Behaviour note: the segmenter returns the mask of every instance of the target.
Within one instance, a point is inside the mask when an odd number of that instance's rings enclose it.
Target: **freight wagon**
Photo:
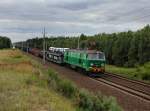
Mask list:
[[[106,62],[105,58],[105,54],[103,52],[94,50],[72,50],[68,48],[60,48],[50,47],[49,50],[47,50],[45,54],[46,54],[46,60],[57,63],[58,64],[68,65],[72,67],[72,68],[76,68],[81,69],[86,72],[90,75],[100,75],[100,74],[105,72],[105,62]],[[43,51],[39,49],[35,48],[29,48],[29,53],[30,53],[36,56],[43,57]]]
[[[105,71],[105,56],[103,52],[92,50],[73,50],[66,48],[60,48],[50,47],[46,57],[47,59],[47,60],[60,64],[64,64],[68,65],[73,68],[76,68],[81,69],[91,75],[97,75],[101,73],[104,73]]]

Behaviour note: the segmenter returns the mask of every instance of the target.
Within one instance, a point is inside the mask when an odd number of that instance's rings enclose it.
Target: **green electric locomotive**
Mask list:
[[[90,74],[95,74],[93,75],[97,74],[95,75],[102,73],[106,72],[105,71],[105,56],[103,52],[92,50],[68,50],[64,52],[64,61],[65,63],[70,65],[74,67],[75,68],[77,67],[82,69],[89,73]]]

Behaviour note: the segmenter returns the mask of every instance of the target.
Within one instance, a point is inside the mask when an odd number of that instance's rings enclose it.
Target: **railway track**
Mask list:
[[[123,79],[124,80],[125,80],[139,84],[144,85],[142,86],[150,87],[150,83],[148,83],[138,80],[133,80],[123,76],[116,74],[114,74],[107,72],[106,71],[105,75],[108,76],[106,75],[111,76]]]
[[[137,91],[133,92],[133,89],[129,90],[130,89],[123,86],[117,84],[110,81],[106,80],[103,79],[104,76],[107,76],[107,74],[100,78],[94,78],[81,76],[81,73],[73,70],[72,71],[69,69],[65,67],[63,67],[47,61],[46,64],[53,68],[65,77],[67,77],[74,81],[79,87],[83,87],[89,89],[90,91],[97,92],[102,91],[100,92],[105,93],[111,96],[113,96],[117,98],[117,100],[121,106],[122,106],[125,111],[134,111],[132,110],[141,111],[149,111],[150,107],[150,100],[146,98],[150,98],[148,97],[150,96],[146,97],[147,96],[140,94],[142,93],[136,94],[138,93]],[[38,57],[32,56],[29,53],[29,57],[30,56],[36,60],[40,62],[42,62],[42,59]],[[146,84],[140,81],[138,81],[135,83],[144,84],[146,86],[148,85],[149,87],[149,84]],[[117,75],[112,75],[112,74],[110,75],[115,76]],[[130,81],[128,78],[127,79]],[[94,80],[97,79],[99,80]],[[71,74],[72,73],[74,74]],[[76,75],[78,76],[75,76]]]
[[[106,73],[102,75],[101,78],[93,78],[99,82],[102,82],[106,84],[114,87],[121,90],[136,96],[148,101],[150,101],[150,84],[135,80],[132,80],[125,77],[123,77],[119,75],[108,73]]]

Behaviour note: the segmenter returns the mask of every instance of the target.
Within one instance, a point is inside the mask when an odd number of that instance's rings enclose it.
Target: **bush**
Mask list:
[[[0,36],[0,49],[10,48],[12,45],[11,41],[8,37],[4,37]]]
[[[140,75],[139,75],[142,80],[150,80],[150,72],[148,72],[144,71],[143,73],[142,71]]]
[[[48,84],[53,88],[56,90],[60,88],[58,88],[58,83],[60,80],[57,74],[53,72],[50,70],[48,70],[48,76],[49,76],[48,80]]]
[[[57,74],[52,71],[49,69],[48,72],[50,78],[48,79],[53,80],[55,80],[57,82],[60,80]]]
[[[83,90],[79,92],[79,107],[81,107],[81,108],[86,110],[87,111],[92,111],[93,107],[93,103],[91,95],[87,92],[87,91]]]
[[[63,93],[63,95],[64,95],[68,97],[71,97],[72,98],[76,96],[77,90],[76,86],[71,82],[67,80],[63,80],[58,82],[59,89],[57,89]]]
[[[116,98],[110,97],[109,98],[103,97],[102,101],[103,99],[102,105],[104,106],[102,107],[104,111],[120,111],[121,109],[117,104],[116,100],[114,99]]]
[[[143,80],[150,81],[150,63],[149,62],[140,67],[139,65],[136,70],[137,71],[136,76],[141,80]]]
[[[77,88],[76,87],[71,81],[60,79],[57,74],[53,72],[51,70],[47,71],[49,72],[49,77],[50,75],[49,82],[53,87],[54,88],[59,91],[63,93],[62,94],[66,96],[67,97],[71,97],[71,98],[75,96],[77,92]]]
[[[80,97],[79,104],[80,108],[85,111],[120,111],[121,109],[118,105],[117,107],[116,100],[114,98],[110,97],[109,98],[101,95],[102,94],[95,94],[97,95],[87,92],[89,91],[81,90],[79,96],[80,96],[79,99]]]
[[[101,95],[102,94],[93,94],[85,90],[79,90],[72,82],[68,80],[62,79],[54,72],[50,70],[48,70],[48,73],[49,77],[48,82],[52,88],[53,88],[65,96],[74,100],[76,104],[77,106],[78,104],[79,109],[76,110],[81,111],[121,111],[121,109],[117,104],[114,98],[111,97],[109,98],[106,97]]]

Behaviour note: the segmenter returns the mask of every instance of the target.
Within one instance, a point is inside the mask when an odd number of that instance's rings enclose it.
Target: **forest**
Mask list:
[[[9,48],[12,46],[11,40],[7,37],[0,36],[0,49]]]
[[[107,63],[113,65],[125,67],[136,67],[150,61],[150,26],[148,25],[143,28],[139,30],[135,31],[131,31],[114,33],[111,34],[101,33],[91,36],[86,36],[88,35],[81,34],[80,37],[66,37],[62,36],[56,37],[46,37],[46,44],[47,48],[51,46],[52,47],[65,47],[69,48],[76,49],[78,45],[78,39],[80,42],[80,49],[96,49],[104,52],[106,56]],[[24,47],[28,45],[33,48],[33,47],[40,48],[42,49],[43,45],[43,40],[42,36],[41,38],[35,37],[37,38],[30,39],[26,41],[15,43],[18,44],[23,44]]]

